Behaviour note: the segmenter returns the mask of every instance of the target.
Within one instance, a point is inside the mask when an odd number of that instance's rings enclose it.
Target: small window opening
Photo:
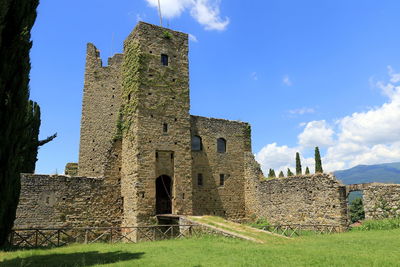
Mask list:
[[[152,93],[148,93],[148,95],[152,95]]]
[[[195,136],[192,137],[192,151],[201,151],[202,149],[202,141],[200,136],[195,135]]]
[[[185,193],[182,193],[182,199],[185,199]]]
[[[177,79],[172,79],[173,82],[177,81],[175,80]]]
[[[223,138],[218,138],[217,141],[217,152],[221,153],[225,153],[226,151],[226,140]]]
[[[174,154],[172,152],[170,155],[171,160],[172,159],[174,158]]]
[[[168,124],[167,123],[163,123],[163,132],[166,133],[168,132]]]
[[[114,99],[114,95],[112,95],[113,100]]]
[[[220,174],[220,186],[224,186],[225,179],[225,175],[224,174]]]
[[[168,55],[165,54],[161,54],[161,62],[163,66],[168,66]]]
[[[177,121],[177,118],[175,118],[174,121]]]
[[[141,197],[144,198],[145,197],[145,193],[143,192],[141,192]]]
[[[158,152],[155,153],[156,159],[158,159]]]
[[[203,184],[203,176],[200,172],[197,176],[197,184],[198,186],[202,186]]]
[[[152,53],[151,49],[150,52],[151,53]]]
[[[128,94],[128,100],[129,102],[131,98],[131,94]]]

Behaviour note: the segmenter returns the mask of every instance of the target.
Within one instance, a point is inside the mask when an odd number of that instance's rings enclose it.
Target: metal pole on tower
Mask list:
[[[160,0],[158,0],[158,8],[160,20],[160,25],[162,28],[162,16],[161,9]]]

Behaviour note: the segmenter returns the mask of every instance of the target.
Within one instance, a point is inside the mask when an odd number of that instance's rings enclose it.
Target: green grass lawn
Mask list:
[[[339,234],[308,236],[290,239],[286,239],[266,244],[261,244],[235,239],[211,236],[187,239],[152,242],[146,242],[135,244],[113,244],[73,245],[61,248],[24,250],[8,252],[0,252],[0,266],[134,266],[400,266],[400,229],[394,230],[366,231],[356,231]]]

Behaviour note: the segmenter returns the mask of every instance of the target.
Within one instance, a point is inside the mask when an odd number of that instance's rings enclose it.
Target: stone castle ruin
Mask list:
[[[346,187],[329,174],[321,174],[266,180],[251,152],[250,127],[248,123],[190,115],[188,52],[188,35],[183,33],[145,23],[140,21],[124,43],[124,53],[109,58],[107,66],[103,66],[99,52],[93,44],[88,44],[86,62],[80,138],[79,164],[68,164],[65,175],[22,174],[22,184],[20,201],[17,212],[16,227],[114,226],[127,226],[154,224],[156,215],[164,214],[187,215],[215,215],[239,222],[262,217],[273,223],[300,224],[332,224],[346,227],[348,223]],[[400,202],[400,186],[391,186],[392,194]],[[371,209],[366,209],[367,217],[378,212]],[[367,194],[372,203],[375,196]]]

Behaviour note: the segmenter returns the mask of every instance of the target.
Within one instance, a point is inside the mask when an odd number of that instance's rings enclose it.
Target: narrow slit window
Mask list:
[[[200,172],[197,177],[197,184],[198,186],[202,186],[203,184],[203,176]]]
[[[163,125],[163,132],[166,133],[168,132],[168,125],[169,124],[165,123]]]
[[[225,175],[224,174],[220,174],[220,186],[224,186],[225,179]]]
[[[221,153],[225,153],[226,151],[226,140],[224,138],[221,138],[217,139],[217,152]]]
[[[163,66],[168,66],[168,55],[165,54],[161,54],[161,62]]]

